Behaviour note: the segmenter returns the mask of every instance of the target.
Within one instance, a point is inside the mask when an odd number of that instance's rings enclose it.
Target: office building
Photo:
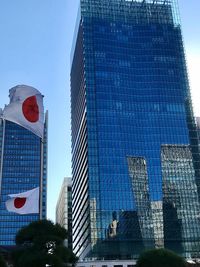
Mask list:
[[[46,204],[47,176],[47,113],[44,119],[44,110],[39,110],[39,106],[36,102],[37,97],[42,95],[36,89],[28,86],[21,85],[15,87],[10,90],[10,104],[5,107],[3,112],[1,112],[0,125],[0,209],[0,246],[15,246],[15,235],[21,227],[28,225],[30,222],[46,218]],[[40,200],[39,205],[39,213],[22,215],[17,213],[10,212],[6,210],[5,202],[9,199],[8,195],[21,193],[38,187],[40,188],[40,192],[39,196]],[[42,132],[37,130],[39,125],[36,121],[38,116],[42,117],[41,126]],[[21,113],[22,109],[27,119],[27,123],[24,121],[20,121]],[[36,117],[34,117],[34,105],[36,105]],[[10,115],[9,110],[11,107],[11,114],[14,110],[14,114]],[[32,132],[29,128],[29,125],[34,128]],[[30,108],[31,112],[27,111],[26,107]],[[30,122],[34,118],[35,122]],[[23,108],[18,109],[21,105]],[[37,135],[42,135],[41,137]]]
[[[58,223],[67,230],[68,234],[67,245],[71,250],[72,246],[72,203],[71,184],[71,178],[64,178],[62,186],[60,192],[56,207],[56,223]]]
[[[199,207],[200,188],[199,153],[197,130],[192,108],[178,9],[176,0],[81,0],[71,57],[71,103],[72,155],[72,197],[73,231],[73,251],[82,259],[89,258],[102,259],[126,259],[137,258],[140,252],[147,248],[162,247],[172,249],[185,257],[199,257],[200,238]]]

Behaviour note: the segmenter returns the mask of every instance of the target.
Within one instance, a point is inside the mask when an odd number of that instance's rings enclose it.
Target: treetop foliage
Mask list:
[[[187,267],[186,262],[184,259],[173,252],[169,250],[165,249],[151,249],[153,250],[148,250],[143,252],[138,259],[136,267]]]
[[[0,267],[6,267],[7,266],[4,259],[2,255],[0,253]]]
[[[49,220],[40,220],[31,223],[27,226],[24,227],[20,230],[19,231],[16,236],[16,243],[17,245],[21,245],[29,243],[35,244],[38,243],[45,243],[49,241],[54,241],[58,245],[63,243],[63,242],[67,237],[67,233],[66,229],[62,227],[58,224],[54,224]]]
[[[46,267],[46,263],[50,266],[55,267],[67,266],[68,263],[73,264],[78,260],[71,250],[64,246],[64,240],[67,239],[67,233],[66,229],[62,227],[58,224],[54,224],[54,223],[48,220],[41,220],[30,223],[28,226],[23,227],[16,235],[16,242],[17,248],[13,254],[13,259],[16,267]]]

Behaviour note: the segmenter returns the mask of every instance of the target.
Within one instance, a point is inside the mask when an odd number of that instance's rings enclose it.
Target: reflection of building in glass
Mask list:
[[[176,0],[148,0],[144,1],[138,0],[129,1],[121,0],[80,0],[80,9],[72,53],[71,78],[72,179],[73,219],[73,250],[80,259],[87,257],[120,258],[136,257],[134,248],[137,243],[135,237],[135,225],[130,223],[132,219],[138,222],[138,226],[141,231],[138,235],[140,248],[154,246],[162,246],[164,242],[162,238],[162,204],[159,204],[160,208],[155,208],[155,203],[161,203],[163,199],[163,187],[161,161],[161,145],[166,144],[191,145],[192,156],[194,160],[195,180],[199,191],[200,174],[198,164],[199,153],[198,148],[195,122],[193,116],[186,70],[180,23],[177,13]],[[146,166],[140,164],[143,171],[142,178],[145,182],[142,189],[145,195],[141,197],[137,189],[141,187],[137,179],[133,179],[127,164],[127,155],[140,159],[145,159]],[[116,212],[118,224],[115,237],[108,238],[108,229],[113,220],[113,212]],[[180,243],[178,231],[173,243]],[[132,234],[132,239],[127,239],[127,231]],[[181,228],[181,222],[177,219],[177,229]],[[95,199],[95,212],[91,203]],[[171,215],[178,218],[173,209]],[[148,220],[149,224],[142,222],[144,218]],[[90,222],[95,217],[95,224]],[[163,204],[163,211],[167,205]]]
[[[139,223],[143,241],[145,248],[150,248],[154,246],[154,239],[153,224],[152,219],[151,204],[149,194],[149,189],[146,162],[144,158],[136,157],[128,157],[128,163],[129,173],[131,178],[131,182],[133,193],[135,199],[135,203],[138,216]]]
[[[187,257],[196,257],[196,253],[199,253],[200,241],[200,204],[199,204],[197,187],[195,181],[195,174],[193,165],[192,156],[189,146],[179,145],[163,145],[161,150],[163,181],[163,202],[164,224],[165,242],[165,246],[172,250],[182,249]],[[178,247],[175,247],[176,243]]]
[[[109,225],[108,230],[108,236],[109,238],[113,238],[117,236],[118,224],[119,223],[117,219],[117,213],[115,212],[113,212],[113,216],[112,221]]]
[[[152,221],[154,233],[155,246],[156,248],[160,248],[164,247],[164,240],[163,223],[163,205],[162,201],[152,201],[151,203]]]
[[[91,232],[91,242],[93,247],[96,244],[97,240],[97,224],[96,226],[97,221],[96,206],[96,202],[95,197],[94,199],[90,199],[90,216]]]
[[[57,202],[56,209],[56,223],[58,223],[68,231],[67,247],[72,248],[72,205],[71,186],[71,178],[64,178],[59,197]]]

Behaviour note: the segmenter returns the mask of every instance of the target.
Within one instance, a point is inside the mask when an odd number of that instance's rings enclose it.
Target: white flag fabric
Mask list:
[[[38,187],[31,190],[17,194],[13,194],[9,195],[10,199],[6,201],[5,205],[6,205],[7,210],[10,212],[14,212],[20,214],[28,214],[39,213],[39,187]]]
[[[18,85],[18,86],[11,88],[9,92],[10,104],[6,105],[3,111],[2,118],[20,125],[21,126],[32,132],[41,138],[43,138],[44,126],[44,116],[43,97],[41,93],[36,89],[32,87],[24,85]]]

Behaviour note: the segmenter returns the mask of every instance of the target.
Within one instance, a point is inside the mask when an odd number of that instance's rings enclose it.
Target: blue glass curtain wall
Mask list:
[[[1,189],[0,216],[0,246],[11,246],[15,245],[15,235],[19,229],[33,221],[39,220],[39,214],[19,215],[15,213],[8,212],[5,206],[5,202],[9,199],[8,195],[24,192],[40,186],[41,168],[41,139],[17,124],[5,120],[5,136],[3,148],[2,169]],[[42,201],[43,203],[42,218],[46,218],[46,155],[44,156],[44,173],[43,188]],[[45,144],[44,153],[46,153],[46,146]]]
[[[170,246],[170,235],[166,232],[170,224],[165,225],[169,214],[177,221],[177,235],[171,248],[187,257],[196,255],[200,244],[194,239],[189,237],[193,231],[199,229],[198,219],[191,227],[179,217],[177,209],[173,209],[174,201],[163,202],[165,197],[164,184],[166,182],[162,165],[163,145],[183,146],[190,156],[190,168],[185,168],[180,177],[184,184],[185,176],[191,177],[192,172],[191,184],[196,188],[192,193],[198,197],[198,178],[193,155],[195,150],[197,159],[200,151],[196,150],[197,145],[191,137],[196,134],[196,130],[193,118],[180,25],[175,8],[176,1],[117,1],[81,0],[81,18],[78,38],[73,64],[77,63],[76,54],[81,52],[83,62],[80,69],[77,65],[79,72],[83,67],[84,86],[80,88],[85,90],[83,95],[86,109],[85,139],[87,158],[87,172],[86,185],[81,189],[87,191],[87,201],[82,222],[87,220],[87,227],[81,230],[76,229],[75,243],[80,245],[76,251],[78,256],[101,257],[109,259],[116,258],[135,258],[144,248]],[[184,185],[174,197],[184,196],[182,210],[188,210],[187,195],[184,191]],[[72,99],[72,115],[75,117],[79,102]],[[81,158],[80,154],[73,153],[72,165],[78,164]],[[75,130],[80,131],[81,127],[77,125],[72,132],[72,140],[76,140]],[[79,91],[75,81],[72,85],[72,94]],[[80,43],[80,30],[82,34],[82,51],[77,47]],[[141,187],[140,178],[144,182],[143,195],[140,195]],[[71,76],[75,79],[77,70],[72,68]],[[174,168],[178,171],[180,164],[178,158]],[[75,185],[80,176],[73,175]],[[185,224],[189,235],[181,230]],[[199,208],[199,200],[195,198],[194,204]],[[179,158],[184,162],[184,151]],[[167,161],[169,175],[171,163]],[[72,116],[72,126],[76,123]]]

